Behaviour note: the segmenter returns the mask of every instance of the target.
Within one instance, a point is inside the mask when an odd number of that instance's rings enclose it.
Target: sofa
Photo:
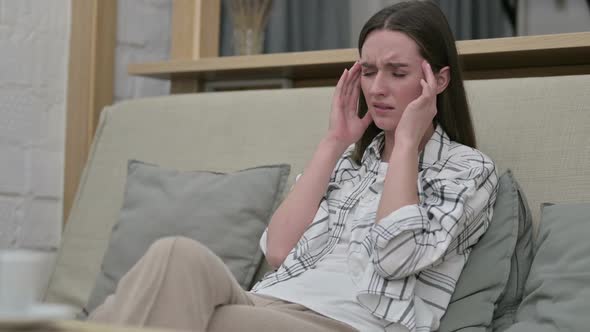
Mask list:
[[[272,213],[310,157],[320,139],[326,132],[333,87],[214,92],[146,98],[121,102],[104,109],[64,232],[61,246],[45,298],[49,302],[65,303],[77,308],[81,319],[111,291],[120,276],[154,239],[160,236],[195,236],[230,261],[239,252],[244,255],[231,267],[244,288],[251,287],[269,268],[257,248],[258,238]],[[440,327],[440,331],[541,331],[590,329],[590,294],[590,263],[585,257],[590,255],[590,246],[584,240],[590,231],[590,75],[574,75],[465,81],[479,148],[496,162],[501,181],[493,221],[487,241],[473,251]],[[209,212],[218,209],[213,194],[221,200],[228,195],[245,205],[258,204],[260,210],[250,211],[243,206],[211,216]],[[185,206],[173,206],[191,195],[186,201],[192,210],[179,217],[175,214]],[[249,233],[229,233],[225,230],[244,230],[250,227],[256,229]],[[178,188],[186,185],[186,192],[170,194]],[[231,252],[222,252],[232,246]]]

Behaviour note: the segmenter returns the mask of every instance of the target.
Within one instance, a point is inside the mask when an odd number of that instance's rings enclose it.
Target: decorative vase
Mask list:
[[[236,27],[233,32],[233,39],[234,55],[247,55],[260,54],[263,52],[264,38],[264,31],[256,31],[252,28],[248,28]]]
[[[234,55],[248,55],[259,54],[263,52],[264,38],[264,31],[267,24],[269,15],[272,5],[272,0],[231,0],[231,13],[233,21],[233,42]]]

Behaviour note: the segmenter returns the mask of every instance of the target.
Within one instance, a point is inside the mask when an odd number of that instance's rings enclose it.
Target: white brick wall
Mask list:
[[[61,232],[66,98],[68,49],[70,14],[70,0],[39,1],[35,0],[0,0],[0,248],[17,247],[55,248],[59,245]]]
[[[130,99],[148,96],[165,95],[169,94],[169,81],[127,75],[127,64],[132,63],[139,63],[165,60],[169,58],[172,0],[118,0],[118,24],[115,69],[115,101]]]
[[[0,0],[0,248],[15,247],[30,247],[53,248],[59,246],[61,230],[63,185],[67,72],[67,61],[69,44],[70,0],[41,1],[37,0]],[[118,0],[118,31],[116,52],[115,101],[137,97],[169,94],[169,83],[165,81],[130,76],[126,73],[128,63],[164,60],[169,57],[170,28],[172,0]]]

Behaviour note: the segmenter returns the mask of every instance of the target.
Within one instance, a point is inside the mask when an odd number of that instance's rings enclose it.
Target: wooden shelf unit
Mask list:
[[[194,60],[180,59],[154,63],[130,64],[127,69],[130,74],[170,80],[195,80],[201,82],[205,81],[284,78],[294,80],[294,86],[323,85],[330,85],[335,82],[345,67],[351,65],[358,57],[357,49],[340,49],[334,50],[266,54],[249,56],[207,57]],[[558,75],[590,73],[590,32],[573,33],[459,41],[457,45],[467,79]]]

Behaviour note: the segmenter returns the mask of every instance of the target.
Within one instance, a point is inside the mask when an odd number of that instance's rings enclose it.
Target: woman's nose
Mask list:
[[[386,93],[386,84],[384,75],[380,72],[378,72],[375,76],[370,88],[370,94],[376,96],[381,95],[385,95]]]

